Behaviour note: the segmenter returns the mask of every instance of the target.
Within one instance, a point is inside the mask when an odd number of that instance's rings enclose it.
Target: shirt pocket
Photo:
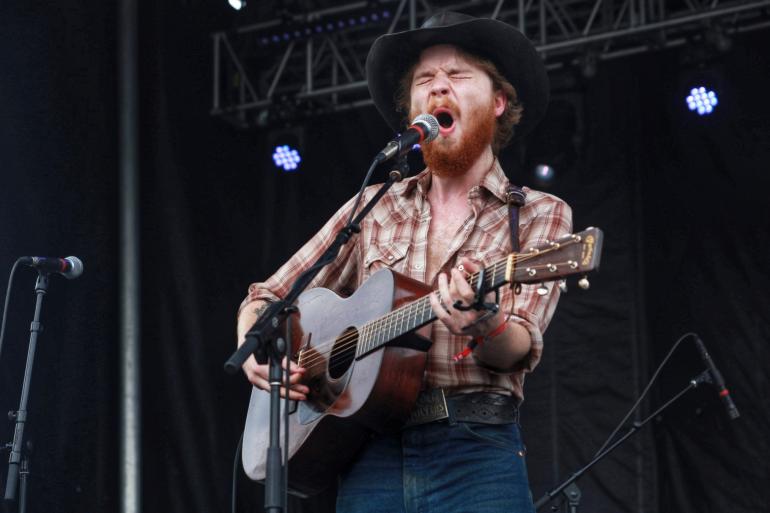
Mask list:
[[[383,268],[389,268],[397,272],[402,273],[406,262],[406,255],[411,244],[407,241],[399,241],[397,242],[390,241],[381,243],[375,242],[369,246],[364,262],[364,273],[363,278],[366,279],[374,273]]]

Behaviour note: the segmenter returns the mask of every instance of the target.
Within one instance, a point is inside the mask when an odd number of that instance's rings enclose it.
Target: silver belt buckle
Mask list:
[[[443,388],[438,388],[421,391],[410,415],[406,421],[404,427],[409,427],[449,418],[449,413]]]

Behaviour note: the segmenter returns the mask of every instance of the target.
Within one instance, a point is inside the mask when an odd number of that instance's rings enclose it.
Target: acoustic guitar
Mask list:
[[[388,269],[382,269],[371,276],[350,297],[342,298],[329,289],[317,288],[305,291],[297,300],[299,313],[292,317],[292,358],[306,370],[302,382],[310,388],[306,401],[299,401],[289,416],[289,488],[295,495],[306,496],[316,494],[334,483],[338,475],[351,461],[372,433],[399,429],[413,407],[421,387],[430,341],[416,335],[414,331],[436,319],[428,297],[431,289],[424,284]],[[604,233],[596,227],[539,246],[511,254],[469,277],[468,281],[475,291],[480,283],[485,293],[506,285],[546,282],[598,269]],[[254,387],[252,391],[244,432],[242,461],[247,475],[254,480],[264,480],[269,428],[269,394]]]

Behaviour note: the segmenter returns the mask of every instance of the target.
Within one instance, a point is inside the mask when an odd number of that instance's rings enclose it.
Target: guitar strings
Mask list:
[[[422,311],[421,315],[425,314],[425,307],[429,308],[431,313],[428,296],[424,296],[414,302],[396,309],[381,317],[367,323],[359,330],[355,330],[333,341],[320,344],[313,348],[317,352],[302,364],[304,368],[311,368],[328,360],[357,346],[363,332],[368,328],[372,330],[376,324],[391,324],[386,327],[388,331],[396,327],[392,321],[397,317],[399,313],[417,309],[418,303]],[[518,254],[514,255],[512,259],[516,262],[525,261],[552,251],[559,249],[559,245],[543,249],[536,253]],[[496,273],[499,267],[505,267],[510,256],[491,265],[492,273]],[[470,277],[472,282],[476,280],[480,273],[475,273]],[[547,267],[546,265],[532,266],[532,269],[541,269]],[[326,349],[330,346],[339,346],[332,348],[327,357]],[[572,239],[563,244],[576,242]],[[555,265],[565,264],[568,262],[561,262]],[[396,322],[400,322],[404,319],[396,319]],[[301,349],[300,353],[307,350]],[[413,312],[409,312],[410,317]]]
[[[323,365],[327,361],[356,347],[361,338],[361,333],[364,333],[367,328],[377,330],[381,329],[381,325],[374,329],[375,325],[391,324],[388,327],[386,332],[398,326],[393,321],[399,312],[410,310],[418,310],[417,305],[421,311],[420,315],[424,315],[426,306],[432,314],[433,311],[429,304],[428,296],[424,296],[414,302],[390,312],[384,316],[369,322],[363,326],[358,330],[353,330],[348,334],[341,337],[330,342],[326,342],[312,348],[316,354],[312,355],[306,362],[302,362],[302,366],[308,369],[312,368],[318,365]],[[539,269],[546,268],[548,265],[532,266],[533,269]],[[338,346],[333,348],[327,355],[325,350],[330,346]],[[402,322],[403,318],[399,319],[395,319],[396,322]],[[474,274],[473,279],[477,278],[479,274]],[[412,314],[418,312],[409,312],[409,318]],[[566,262],[561,262],[556,265],[566,264]],[[308,350],[301,349],[300,353]],[[525,260],[528,258],[522,258],[519,260]],[[500,262],[492,266],[498,266]],[[331,369],[335,365],[330,365]]]
[[[343,354],[356,347],[361,339],[361,334],[368,330],[379,330],[383,325],[387,325],[388,332],[392,329],[399,330],[393,321],[400,323],[406,318],[411,318],[412,314],[418,313],[424,316],[426,307],[432,312],[427,295],[411,303],[398,308],[379,318],[367,323],[358,330],[353,330],[349,333],[333,341],[323,343],[312,348],[316,354],[310,356],[306,362],[302,362],[302,366],[308,369],[321,365],[339,355]],[[499,261],[486,270],[486,275],[495,276],[497,272],[506,267],[509,258],[516,263],[525,261],[559,249],[563,245],[574,243],[574,238],[563,243],[533,252],[525,254],[515,254]],[[481,273],[474,273],[469,280],[473,286]],[[532,270],[546,268],[548,265],[532,266]],[[300,349],[299,360],[307,349]],[[331,349],[327,357],[326,350],[330,346],[336,346]],[[567,264],[561,262],[555,265]],[[373,327],[379,324],[377,328]]]

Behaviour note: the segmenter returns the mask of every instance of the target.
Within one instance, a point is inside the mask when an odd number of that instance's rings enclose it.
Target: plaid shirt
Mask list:
[[[432,176],[426,171],[394,185],[361,223],[361,233],[345,245],[336,261],[323,269],[309,287],[325,287],[347,297],[374,272],[385,267],[425,283],[426,279],[428,233],[431,219],[430,205],[426,198]],[[549,282],[547,295],[536,294],[537,285],[522,285],[520,294],[514,295],[508,286],[501,289],[500,308],[509,313],[508,320],[521,324],[529,331],[532,341],[532,351],[507,374],[491,373],[469,358],[456,363],[451,358],[468,344],[469,337],[452,335],[441,321],[432,323],[431,346],[423,385],[427,388],[443,387],[450,393],[485,391],[513,394],[522,400],[524,373],[532,371],[540,359],[543,346],[542,334],[549,323],[559,298],[559,288]],[[449,256],[440,271],[446,272],[464,257],[487,266],[507,256],[512,251],[508,223],[508,207],[505,201],[508,180],[497,162],[485,176],[480,185],[469,189],[468,199],[472,212],[451,241]],[[255,300],[274,300],[287,294],[296,277],[313,263],[330,244],[347,219],[353,204],[352,198],[327,222],[325,226],[273,275],[265,281],[251,285],[240,309]],[[571,232],[571,210],[565,202],[551,195],[525,188],[527,199],[520,211],[520,248],[537,246]],[[366,198],[371,198],[380,186],[372,186],[366,190]]]

